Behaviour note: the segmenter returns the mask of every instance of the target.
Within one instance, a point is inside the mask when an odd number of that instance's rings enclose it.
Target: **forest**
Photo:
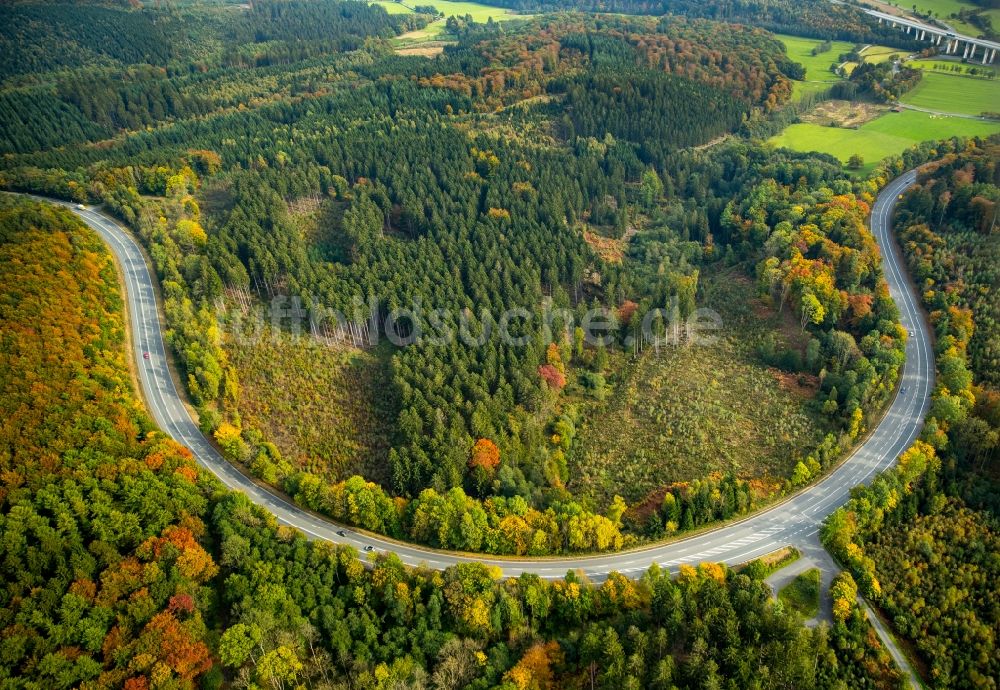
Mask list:
[[[354,2],[254,2],[251,11],[200,6],[176,9],[170,6],[128,11],[100,4],[14,3],[0,7],[0,77],[6,87],[0,94],[0,151],[24,153],[68,144],[106,139],[123,130],[136,131],[152,125],[197,117],[255,99],[273,98],[281,88],[271,78],[257,90],[241,79],[248,68],[303,63],[361,48],[370,37],[388,38],[424,25],[418,15],[387,15],[382,8]],[[332,73],[312,66],[293,89],[308,92]]]
[[[781,109],[801,68],[788,60],[781,43],[760,29],[680,17],[557,15],[509,26],[471,25],[436,59],[397,56],[376,38],[356,50],[345,44],[310,51],[314,38],[287,40],[304,20],[330,24],[352,35],[383,36],[384,20],[374,7],[371,24],[335,4],[282,4],[273,23],[251,34],[307,50],[297,62],[233,65],[230,58],[269,6],[265,2],[222,35],[218,61],[198,71],[131,65],[125,83],[100,69],[53,85],[72,127],[38,126],[3,159],[0,180],[8,187],[103,203],[135,229],[146,244],[164,289],[167,337],[205,432],[235,461],[313,510],[376,532],[436,546],[491,553],[540,555],[613,549],[742,514],[813,479],[855,444],[895,386],[903,341],[865,218],[880,182],[851,182],[830,159],[773,152],[740,140],[698,152],[697,148]],[[691,318],[705,293],[703,276],[734,269],[751,279],[760,302],[787,319],[793,338],[771,341],[754,356],[776,387],[781,376],[804,382],[816,443],[748,472],[711,473],[695,468],[636,497],[633,487],[577,492],[571,481],[580,458],[578,391],[595,398],[616,390],[625,356],[651,358],[661,339],[687,340],[687,331],[642,333],[642,318],[654,309],[675,309],[679,320]],[[383,392],[378,415],[391,421],[366,457],[332,448],[356,429],[374,429],[375,408],[335,410],[327,440],[303,428],[296,447],[249,401],[240,383],[260,378],[240,371],[260,357],[225,344],[238,321],[295,298],[304,311],[279,327],[322,337],[339,347],[368,349],[393,310],[408,309],[407,328],[431,330],[405,347],[376,349]],[[598,346],[580,340],[584,318],[595,309],[612,317],[610,340]],[[556,317],[518,322],[526,343],[514,346],[500,338],[500,318],[513,310]],[[292,209],[304,205],[321,210],[323,221],[307,234]],[[303,375],[284,387],[318,397],[316,379]],[[619,260],[594,248],[609,241],[627,248]],[[120,134],[93,147],[91,128]],[[477,345],[440,337],[465,331]],[[40,139],[57,132],[61,146]]]
[[[565,99],[561,104],[569,113],[571,131],[566,133],[568,139],[580,136],[602,139],[608,134],[618,138],[641,143],[637,154],[643,162],[663,161],[670,152],[707,141],[735,129],[741,121],[742,109],[737,101],[723,92],[687,79],[665,74],[641,74],[630,77],[599,72],[566,84]],[[661,135],[651,130],[650,122],[670,124]]]
[[[239,494],[228,492],[197,467],[187,451],[156,431],[135,396],[125,355],[122,302],[111,256],[95,234],[64,209],[0,197],[0,342],[0,402],[5,419],[0,455],[0,571],[0,683],[13,687],[217,688],[221,687],[406,688],[679,688],[734,687],[895,688],[900,680],[859,609],[850,604],[833,628],[811,629],[771,599],[758,564],[738,573],[712,563],[685,569],[676,577],[654,568],[636,581],[614,574],[600,586],[571,573],[554,583],[528,575],[502,582],[486,565],[470,564],[442,571],[406,570],[393,555],[382,555],[367,564],[350,548],[309,541]]]
[[[968,350],[968,364],[978,382],[995,391],[1000,389],[1000,307],[994,298],[997,283],[998,247],[994,237],[999,222],[1000,174],[997,163],[998,151],[994,143],[933,162],[921,177],[919,186],[906,198],[899,211],[901,243],[906,250],[910,267],[916,279],[932,292],[926,293],[929,311],[950,325],[948,312],[964,318],[963,310],[971,311],[972,328],[962,323]]]
[[[0,202],[0,281],[2,288],[0,403],[5,422],[2,427],[0,527],[2,534],[3,606],[0,615],[0,683],[25,687],[76,687],[86,681],[108,686],[148,687],[150,678],[190,685],[213,666],[203,612],[209,608],[209,589],[218,569],[204,546],[210,496],[188,451],[156,432],[135,397],[126,352],[121,298],[112,258],[97,236],[66,211],[36,204],[13,202],[6,195]]]
[[[367,36],[389,37],[423,25],[426,21],[418,16],[390,15],[378,6],[349,2],[262,1],[247,6],[247,12],[235,6],[218,8],[202,5],[176,7],[170,4],[133,8],[111,3],[67,3],[63,2],[7,3],[0,10],[0,80],[21,83],[39,82],[41,75],[79,66],[92,68],[140,66],[157,67],[178,75],[222,64],[237,66],[264,65],[276,61],[288,62],[360,47]]]
[[[659,16],[673,15],[759,26],[775,33],[789,33],[806,37],[908,47],[918,45],[907,40],[899,32],[875,25],[868,21],[860,10],[846,3],[831,4],[824,0],[542,0],[495,0],[494,4],[515,10],[536,12],[561,10],[618,13]]]
[[[796,117],[791,83],[805,74],[769,30],[908,48],[902,33],[876,29],[854,8],[821,0],[573,4],[620,14],[557,13],[486,25],[453,17],[449,42],[434,58],[397,52],[399,35],[426,26],[431,16],[336,0],[255,0],[251,3],[9,3],[0,7],[0,187],[101,206],[137,234],[156,272],[171,359],[202,430],[233,463],[302,506],[344,524],[433,547],[502,555],[590,554],[632,547],[731,519],[792,494],[837,464],[864,436],[899,387],[905,339],[867,220],[878,192],[897,174],[921,164],[920,184],[899,203],[900,240],[934,326],[938,382],[923,439],[823,526],[823,541],[846,569],[832,583],[832,624],[807,628],[794,608],[772,597],[765,564],[688,566],[590,582],[576,571],[550,581],[532,575],[506,580],[486,565],[406,569],[397,558],[309,540],[199,469],[188,451],[156,430],[135,393],[119,285],[108,250],[74,215],[48,205],[0,197],[0,570],[0,684],[5,687],[248,688],[502,688],[901,688],[906,685],[856,599],[867,596],[911,647],[934,688],[988,687],[996,675],[997,319],[995,239],[1000,178],[997,143],[954,139],[915,146],[860,179],[829,156],[774,149],[751,136]],[[663,380],[665,346],[699,357],[693,317],[735,291],[758,328],[730,321],[725,337],[742,342],[745,387],[783,442],[692,463],[708,408],[636,395],[635,381]],[[623,431],[625,414],[651,446],[675,431],[668,471],[649,470],[647,450],[610,434],[603,448],[613,467],[587,464],[593,434]],[[854,87],[875,98],[896,96],[920,76],[875,66],[858,72]],[[584,325],[594,314],[607,323],[606,339],[588,340]],[[509,7],[536,12],[563,5],[502,0]],[[705,389],[740,394],[733,382],[711,379]],[[744,422],[716,405],[714,425]],[[671,318],[644,329],[643,318],[657,309]]]

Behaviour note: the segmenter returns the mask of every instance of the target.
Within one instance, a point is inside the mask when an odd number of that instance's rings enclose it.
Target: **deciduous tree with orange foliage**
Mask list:
[[[500,452],[496,445],[489,439],[478,439],[472,449],[471,456],[469,463],[470,467],[479,468],[483,469],[491,473],[494,472],[500,463]]]

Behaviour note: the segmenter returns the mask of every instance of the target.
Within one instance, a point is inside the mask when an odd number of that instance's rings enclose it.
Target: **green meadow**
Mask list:
[[[991,65],[984,65],[971,63],[965,64],[956,61],[928,59],[910,60],[905,64],[910,67],[927,71],[927,72],[934,71],[954,76],[968,76],[969,70],[975,70],[979,74],[989,71],[995,74],[1000,70],[1000,61]]]
[[[443,14],[445,18],[431,23],[424,30],[409,33],[403,38],[411,40],[424,40],[440,38],[445,30],[445,19],[451,16],[463,17],[469,14],[475,22],[485,23],[492,17],[496,22],[520,16],[503,8],[472,2],[463,2],[447,0],[412,0],[406,4],[389,0],[378,0],[372,3],[384,7],[389,14],[404,13],[411,13],[414,5],[430,5],[435,7]]]
[[[1000,111],[1000,80],[929,71],[926,71],[918,85],[900,99],[904,103],[938,111],[977,115],[988,111],[995,112]]]
[[[372,3],[371,4],[382,6],[389,14],[403,14],[412,13],[412,10],[400,3],[389,0],[380,0]]]
[[[975,36],[980,32],[977,28],[960,20],[950,18],[950,14],[957,14],[963,10],[980,8],[975,4],[961,0],[909,0],[904,3],[895,3],[907,9],[913,7],[923,14],[930,14],[946,21],[960,32]],[[993,18],[995,27],[997,20]]]
[[[873,169],[882,158],[900,153],[918,142],[956,136],[986,136],[1000,131],[1000,123],[911,111],[887,113],[856,128],[831,127],[812,123],[794,124],[770,140],[775,145],[801,151],[817,151],[830,154],[845,163],[856,153],[866,162],[859,172],[863,174]],[[918,60],[907,63],[925,71],[921,83],[901,99],[904,104],[959,115],[978,115],[987,111],[1000,111],[1000,80],[964,74],[970,68],[983,69],[980,65],[960,65],[963,73],[950,72],[957,63],[939,60]],[[834,42],[830,51],[815,56],[810,53],[820,41],[781,34],[780,38],[789,56],[806,67],[806,81],[795,83],[795,98],[824,90],[842,79],[830,71],[830,65],[842,54],[850,51],[854,46],[845,42]],[[883,46],[871,46],[864,51],[863,58],[875,62],[884,61],[899,52]],[[936,11],[949,13],[958,9],[960,4],[955,0],[939,0]]]
[[[864,50],[862,54],[866,62],[875,63],[882,63],[896,56],[905,57],[905,52],[898,49],[884,46],[870,46]]]
[[[829,69],[832,63],[839,62],[838,57],[842,54],[850,52],[853,48],[854,44],[842,41],[833,41],[830,50],[814,56],[811,52],[813,48],[821,44],[820,40],[799,37],[788,35],[775,35],[785,45],[787,53],[791,59],[802,64],[806,69],[805,81],[819,81],[834,82],[841,79]]]
[[[977,6],[971,3],[960,0],[911,0],[905,3],[904,7],[914,7],[920,12],[926,14],[933,14],[941,18],[945,18],[954,13],[956,14],[962,10],[969,9],[975,9]]]
[[[794,82],[793,98],[799,101],[803,96],[824,91],[833,84],[843,79],[831,70],[832,64],[840,62],[839,57],[855,48],[853,43],[841,41],[832,41],[830,50],[816,55],[812,55],[813,48],[821,44],[820,40],[787,35],[775,34],[777,38],[785,45],[786,52],[792,60],[802,64],[806,69],[805,80]],[[899,52],[885,46],[870,46],[862,53],[866,61],[880,62]],[[852,70],[856,63],[849,62],[844,65],[848,73]]]
[[[865,165],[859,172],[864,174],[872,170],[879,161],[888,156],[900,153],[916,143],[955,136],[986,136],[1000,131],[1000,122],[988,122],[957,117],[938,116],[912,111],[888,113],[855,129],[838,128],[805,123],[795,124],[770,140],[774,145],[800,151],[816,151],[829,154],[846,163],[852,155],[857,154],[863,157]]]
[[[474,2],[464,2],[449,0],[415,0],[406,4],[411,6],[418,5],[429,5],[433,6],[443,13],[445,17],[471,15],[474,21],[485,23],[491,17],[497,21],[514,15],[507,9]],[[401,3],[388,0],[379,0],[374,3],[381,6],[391,13],[404,13],[413,11]]]

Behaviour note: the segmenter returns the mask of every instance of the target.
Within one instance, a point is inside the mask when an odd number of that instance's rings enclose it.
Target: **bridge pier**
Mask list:
[[[937,48],[939,54],[957,57],[960,51],[962,60],[980,59],[985,64],[993,63],[996,59],[996,54],[1000,49],[1000,43],[993,41],[955,33],[950,29],[896,15],[887,14],[871,8],[862,9],[867,15],[877,18],[879,24],[902,30],[915,40],[928,41]]]

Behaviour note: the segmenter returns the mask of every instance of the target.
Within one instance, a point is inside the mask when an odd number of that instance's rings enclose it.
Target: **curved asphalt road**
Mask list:
[[[113,220],[94,210],[67,205],[100,235],[116,255],[124,274],[133,336],[132,343],[145,399],[158,426],[193,452],[198,461],[230,488],[244,492],[256,503],[272,511],[280,522],[295,527],[313,538],[396,553],[405,564],[442,568],[464,561],[479,561],[500,567],[506,577],[531,572],[547,578],[560,578],[569,570],[580,569],[596,582],[604,579],[611,570],[637,576],[655,562],[674,571],[682,564],[712,561],[736,565],[787,545],[814,542],[822,519],[849,499],[849,490],[893,464],[898,455],[916,439],[928,408],[934,373],[930,334],[914,290],[907,277],[890,231],[891,214],[899,195],[916,180],[913,170],[890,183],[874,205],[870,224],[883,253],[885,273],[892,295],[900,309],[902,323],[913,335],[908,339],[900,392],[877,428],[852,457],[818,483],[778,505],[721,528],[678,541],[625,552],[590,557],[539,559],[482,557],[438,551],[402,543],[339,526],[298,507],[257,484],[226,461],[205,439],[185,408],[168,369],[154,285],[143,254],[133,237]]]

